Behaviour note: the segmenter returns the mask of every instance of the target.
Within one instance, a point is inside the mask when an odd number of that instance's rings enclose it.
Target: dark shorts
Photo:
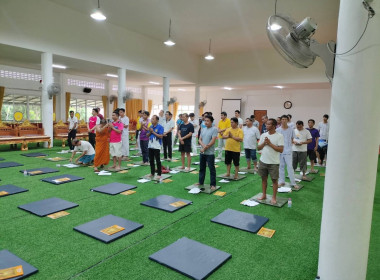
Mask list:
[[[191,145],[181,144],[179,146],[179,152],[191,153],[192,152],[191,143],[189,144]]]
[[[256,150],[257,149],[245,149],[245,156],[247,160],[251,160],[252,158],[252,161],[256,162],[257,161]]]
[[[262,177],[268,177],[269,174],[271,178],[273,180],[278,180],[279,176],[279,164],[266,164],[261,161],[259,161],[259,163],[258,174]]]
[[[310,160],[312,161],[316,159],[316,152],[313,150],[307,150],[307,154]]]
[[[234,167],[235,166],[239,166],[240,156],[240,152],[225,151],[225,163],[226,165],[230,165],[233,160]]]

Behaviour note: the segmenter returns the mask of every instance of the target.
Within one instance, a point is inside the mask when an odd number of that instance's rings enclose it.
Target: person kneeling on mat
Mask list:
[[[72,143],[74,147],[71,158],[70,157],[70,162],[72,162],[74,157],[77,152],[77,151],[81,151],[82,153],[75,161],[75,163],[79,164],[88,165],[94,160],[95,155],[95,151],[92,145],[87,141],[77,139],[73,139]]]

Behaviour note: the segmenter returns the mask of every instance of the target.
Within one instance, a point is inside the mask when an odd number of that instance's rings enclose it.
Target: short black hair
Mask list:
[[[151,118],[151,119],[155,117],[157,120],[158,122],[159,120],[159,116],[155,115],[154,114]]]
[[[323,114],[323,117],[329,119],[329,115],[325,114],[324,116]]]
[[[299,120],[295,123],[298,125],[302,125],[303,126],[304,125],[303,121]]]
[[[221,111],[221,115],[227,116],[227,113],[223,111],[222,113]]]
[[[166,111],[166,113],[170,116],[172,116],[172,113],[170,111]]]
[[[119,115],[119,110],[114,110],[113,113],[117,115],[118,117]]]
[[[74,113],[74,111],[70,111],[69,113],[72,114],[70,113]]]
[[[117,110],[125,112],[125,109],[124,108],[120,108]]]
[[[212,123],[214,120],[214,119],[212,115],[206,115],[205,118],[208,118]]]
[[[314,123],[312,124],[315,124],[315,120],[313,119],[309,119],[308,122],[310,122],[310,121]]]
[[[283,119],[281,118],[286,118],[288,121],[289,119],[288,115],[283,115],[279,118]]]
[[[289,114],[287,115],[289,120],[290,119],[292,118],[292,115]]]
[[[144,114],[148,116],[150,115],[150,112],[148,111],[143,111],[143,115]]]
[[[236,123],[238,123],[238,119],[236,117],[232,117],[230,120]]]
[[[235,114],[236,113],[240,114],[240,111],[239,110],[235,110]]]
[[[98,115],[99,111],[97,108],[96,108],[91,109],[96,112]]]
[[[255,115],[251,115],[250,117],[251,119],[255,119]]]
[[[194,113],[190,113],[189,116],[190,117],[195,117],[195,114]]]
[[[273,118],[269,118],[271,119],[268,119],[269,122],[270,120],[273,126],[277,126],[277,120]]]

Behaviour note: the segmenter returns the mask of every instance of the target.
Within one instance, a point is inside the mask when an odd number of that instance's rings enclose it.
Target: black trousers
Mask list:
[[[161,166],[160,153],[160,149],[155,149],[149,148],[149,159],[150,163],[151,173],[153,176],[155,173],[155,165],[154,160],[156,160],[157,168],[157,172],[158,176],[161,176]]]
[[[76,131],[76,129],[72,129],[68,134],[68,143],[70,150],[74,150],[74,146],[72,144],[72,140],[76,138],[77,129]]]
[[[95,147],[96,143],[95,136],[96,138],[96,134],[94,133],[89,133],[89,142],[93,147],[94,149]]]
[[[165,159],[170,158],[171,160],[172,156],[172,132],[171,132],[167,134],[167,136],[162,138],[163,140],[164,160]]]

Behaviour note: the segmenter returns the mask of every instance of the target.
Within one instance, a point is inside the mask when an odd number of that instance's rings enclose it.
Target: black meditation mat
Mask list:
[[[73,229],[77,231],[94,238],[106,243],[109,243],[115,240],[131,233],[143,227],[143,225],[123,218],[112,215],[108,215],[103,217],[89,222],[75,227]],[[100,231],[115,225],[125,228],[124,229],[111,235],[106,234]]]
[[[0,161],[3,161],[4,159],[5,158],[1,158],[0,156]]]
[[[40,157],[47,156],[47,154],[43,153],[28,153],[24,154],[20,154],[23,156],[30,157]]]
[[[27,190],[29,189],[25,189],[11,184],[7,185],[4,185],[0,186],[0,197],[2,197],[10,195],[20,193],[29,191]]]
[[[59,198],[54,197],[47,199],[41,200],[18,206],[18,208],[24,210],[41,217],[49,215],[53,213],[54,213],[76,207],[79,205]]]
[[[17,277],[9,278],[11,280],[20,279],[24,279],[33,274],[38,272],[38,269],[28,263],[22,259],[7,250],[1,250],[0,253],[0,269],[4,269],[22,265],[23,275]]]
[[[37,168],[33,169],[26,169],[27,173],[27,175],[31,176],[40,175],[51,173],[59,172],[59,170],[51,168]],[[20,170],[21,174],[22,173],[26,170]]]
[[[115,195],[128,190],[136,188],[136,186],[120,183],[115,182],[113,183],[112,183],[94,188],[91,189],[91,191],[99,192],[102,193],[106,194]]]
[[[266,224],[269,220],[268,218],[252,214],[231,209],[227,209],[217,216],[210,220],[215,223],[217,223],[249,232],[256,233],[260,230],[260,228]]]
[[[1,162],[0,164],[0,168],[4,168],[13,167],[22,166],[24,165],[16,162]]]
[[[187,200],[166,195],[161,195],[156,197],[140,203],[142,205],[143,205],[155,208],[169,212],[174,212],[190,204],[192,204],[192,201]],[[170,205],[173,204],[175,205]]]
[[[229,259],[231,258],[231,254],[225,252],[193,240],[184,237],[148,257],[150,259],[170,268],[193,279],[205,279],[221,266]]]
[[[62,175],[57,176],[41,179],[41,181],[42,181],[57,185],[63,184],[66,183],[81,180],[85,178],[73,175],[68,174],[64,174]]]

